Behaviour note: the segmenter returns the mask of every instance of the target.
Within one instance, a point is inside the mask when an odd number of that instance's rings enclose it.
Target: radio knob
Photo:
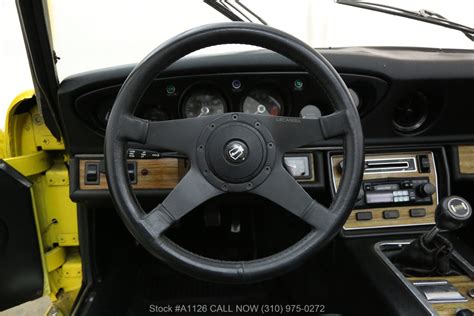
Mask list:
[[[429,183],[425,183],[418,186],[417,190],[419,195],[422,197],[428,197],[432,195],[436,192],[436,188],[433,184]]]

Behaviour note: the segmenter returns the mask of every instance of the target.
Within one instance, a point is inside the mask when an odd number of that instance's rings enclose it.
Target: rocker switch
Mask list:
[[[132,184],[136,184],[137,182],[137,163],[134,161],[132,161],[127,163],[127,170],[129,178],[130,183]]]
[[[430,161],[428,157],[428,155],[418,155],[418,159],[419,167],[421,173],[429,173],[431,170],[430,165]]]
[[[99,184],[100,180],[99,169],[98,163],[90,163],[90,162],[85,164],[85,182],[83,182],[87,185],[95,185]]]

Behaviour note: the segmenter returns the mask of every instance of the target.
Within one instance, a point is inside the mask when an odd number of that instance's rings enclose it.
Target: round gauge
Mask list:
[[[259,88],[251,90],[245,98],[242,106],[242,110],[244,113],[259,114],[269,115],[276,116],[282,114],[283,110],[282,99],[277,94],[266,89]]]
[[[185,100],[182,106],[182,110],[183,116],[187,118],[191,118],[211,115],[222,114],[226,111],[226,103],[224,97],[218,92],[214,90],[208,89],[201,89],[197,90],[193,90]]]

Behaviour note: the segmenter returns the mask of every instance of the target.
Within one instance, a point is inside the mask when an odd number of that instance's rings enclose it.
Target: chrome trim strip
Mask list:
[[[367,174],[375,174],[394,173],[413,172],[417,172],[418,168],[417,164],[416,157],[401,157],[399,158],[388,158],[370,159],[366,159],[365,162],[374,162],[392,160],[407,160],[404,162],[407,164],[407,168],[409,167],[409,163],[407,162],[406,161],[410,160],[413,161],[413,164],[415,168],[414,170],[403,170],[405,169],[399,170],[384,171],[380,171],[378,170],[390,169],[394,169],[397,167],[391,168],[376,168],[370,169],[374,171],[370,171],[366,172],[364,169],[364,175]],[[377,164],[383,165],[383,163],[374,163]]]
[[[409,281],[406,278],[394,265],[385,255],[382,250],[382,247],[393,245],[401,246],[409,244],[412,240],[402,240],[404,241],[386,242],[379,242],[374,245],[374,249],[376,253],[382,260],[390,269],[419,301],[430,315],[439,315],[433,308],[420,291]]]
[[[417,281],[411,282],[415,287],[437,285],[448,285],[452,288],[455,293],[459,295],[457,298],[449,299],[435,299],[431,300],[427,298],[427,301],[431,304],[457,303],[463,303],[468,302],[468,300],[458,289],[454,287],[452,283],[447,280],[428,280],[424,281]],[[424,296],[428,295],[425,292]],[[418,291],[422,292],[422,289]]]

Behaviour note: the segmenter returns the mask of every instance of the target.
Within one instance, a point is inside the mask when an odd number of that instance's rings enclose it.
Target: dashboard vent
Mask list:
[[[395,129],[400,132],[405,133],[411,133],[416,132],[422,129],[427,121],[429,114],[429,110],[428,99],[425,94],[420,92],[416,92],[411,94],[400,102],[395,108],[393,112],[393,116],[392,123]]]

